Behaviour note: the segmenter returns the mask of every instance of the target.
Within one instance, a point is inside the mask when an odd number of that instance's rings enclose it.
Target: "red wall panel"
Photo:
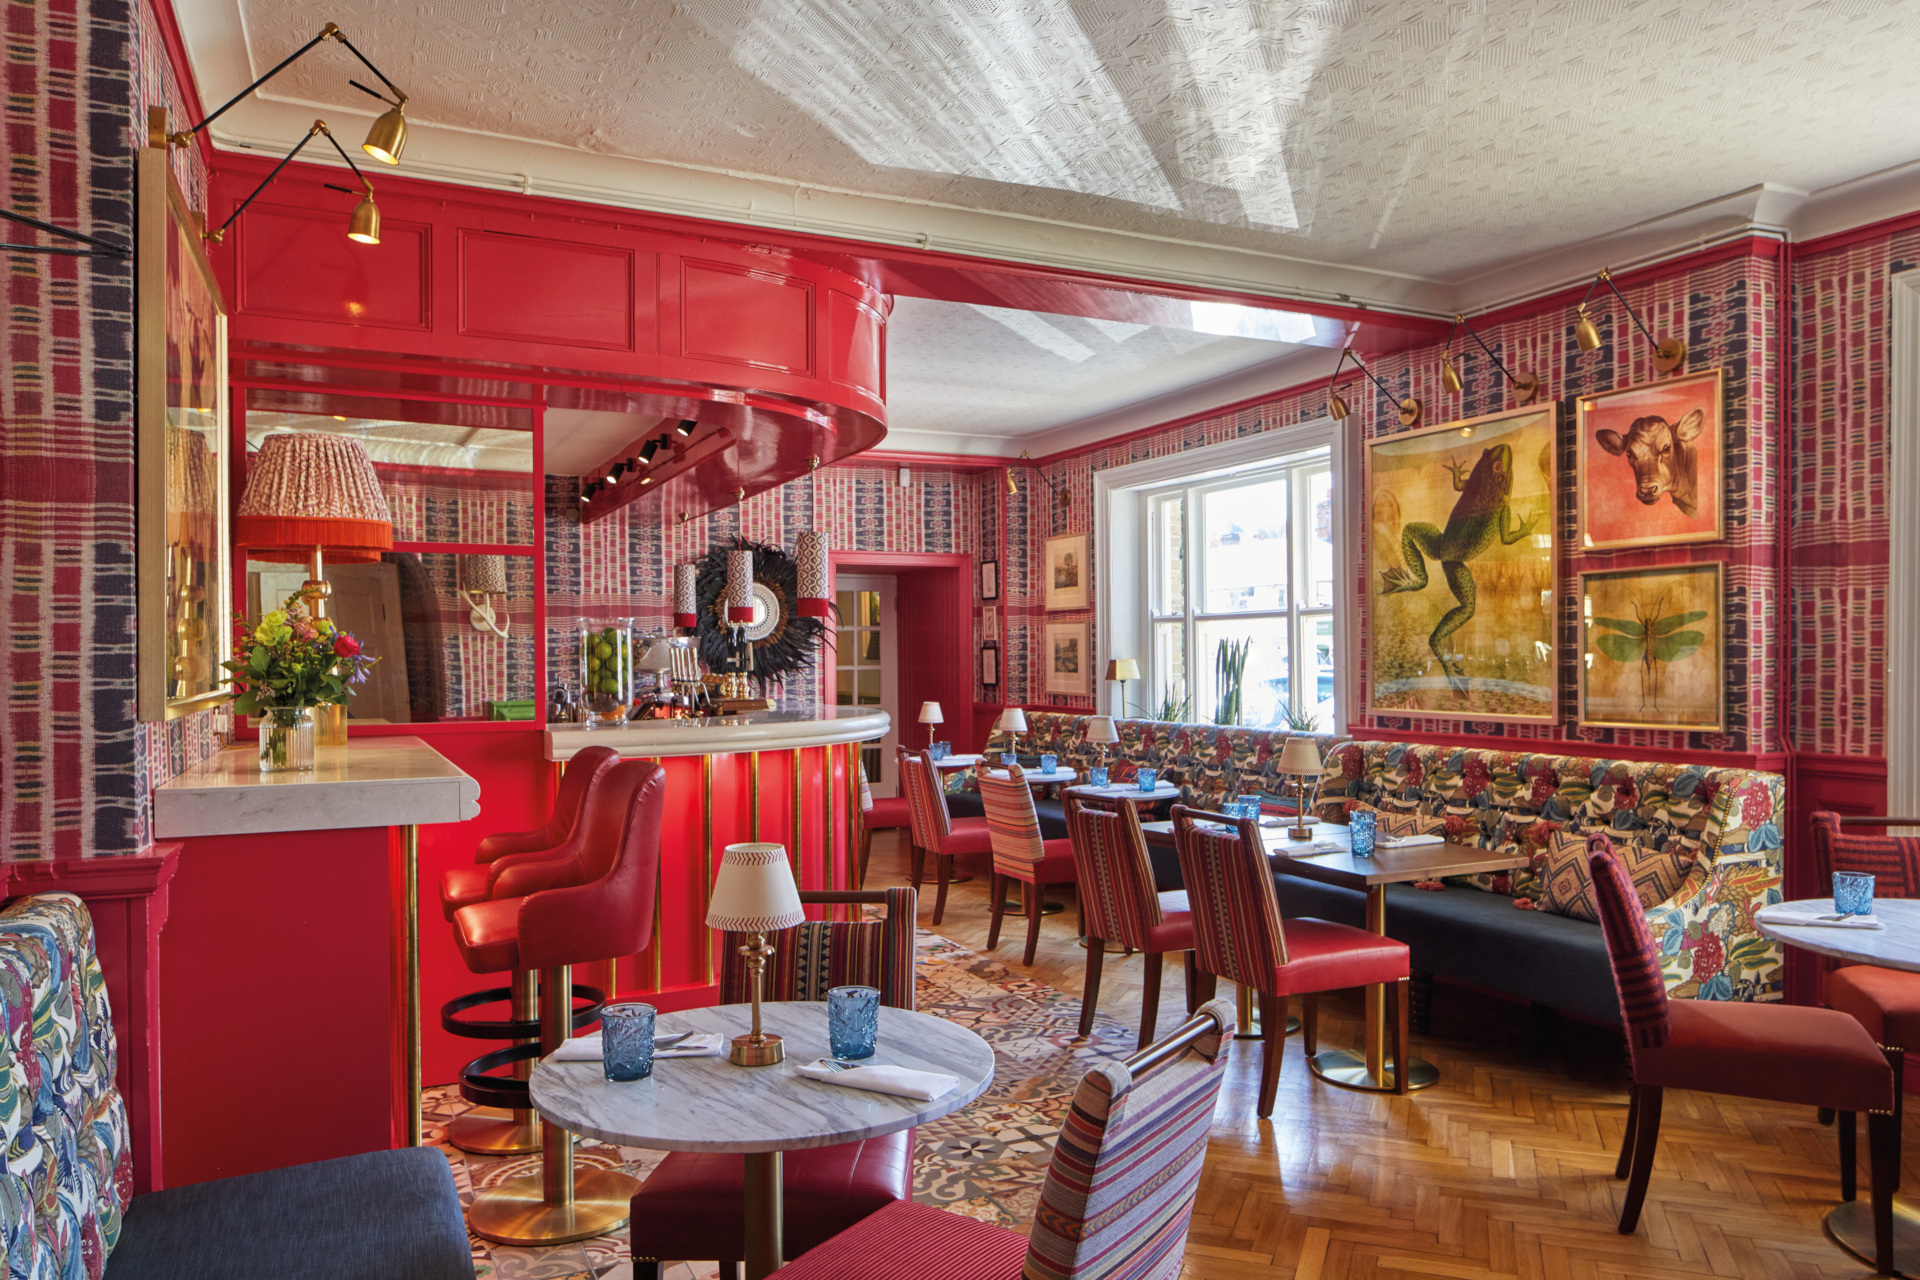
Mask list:
[[[459,235],[460,334],[630,352],[635,347],[635,252],[630,249],[464,229]]]
[[[794,276],[709,261],[685,260],[683,264],[682,330],[685,356],[810,375],[814,368],[813,285]]]
[[[428,287],[431,233],[427,225],[388,218],[383,221],[379,246],[353,243],[340,234],[342,214],[255,202],[230,232],[238,265],[237,288],[230,289],[229,302],[237,312],[293,320],[424,331],[432,327]]]
[[[831,289],[828,294],[828,324],[826,370],[828,378],[836,383],[878,387],[884,392],[884,345],[880,337],[884,332],[884,319],[876,309],[841,291]]]

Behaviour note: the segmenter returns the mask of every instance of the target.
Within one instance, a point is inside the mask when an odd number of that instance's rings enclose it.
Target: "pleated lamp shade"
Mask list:
[[[1009,707],[1004,709],[1002,714],[997,723],[999,729],[1016,734],[1028,731],[1028,724],[1022,708],[1016,707]]]
[[[797,586],[796,593],[796,612],[798,616],[819,618],[829,616],[828,583],[828,546],[825,535],[815,530],[799,533],[796,543]]]
[[[333,562],[374,563],[392,546],[392,518],[368,454],[358,439],[318,433],[282,433],[267,436],[253,461],[245,491],[236,512],[233,537],[256,560],[299,563],[307,560],[316,546],[324,549]]]
[[[751,551],[740,549],[728,551],[728,571],[726,585],[727,619],[730,624],[744,625],[753,621],[753,557]]]
[[[698,566],[693,563],[683,563],[676,566],[675,587],[675,627],[687,629],[697,628],[698,622],[697,578]]]
[[[1311,775],[1320,773],[1323,768],[1323,762],[1317,749],[1311,739],[1296,737],[1286,741],[1276,765],[1276,771],[1283,774],[1296,775]]]
[[[777,843],[737,843],[727,846],[710,896],[706,924],[713,929],[741,932],[768,932],[793,927],[806,920],[785,848]]]
[[[1110,745],[1120,741],[1113,718],[1105,716],[1093,716],[1086,720],[1084,729],[1085,741],[1095,744]]]

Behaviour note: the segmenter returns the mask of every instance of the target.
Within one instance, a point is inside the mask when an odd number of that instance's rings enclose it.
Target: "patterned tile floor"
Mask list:
[[[1021,1229],[1031,1217],[1058,1129],[1078,1081],[1091,1062],[1131,1052],[1132,1030],[1101,1014],[1090,1041],[1078,1039],[1079,1001],[1022,973],[923,930],[918,935],[918,1008],[973,1029],[995,1048],[997,1077],[987,1092],[968,1108],[919,1129],[914,1198],[987,1221]],[[626,1230],[581,1243],[543,1248],[513,1248],[472,1240],[479,1280],[630,1280]],[[429,1091],[425,1102],[429,1139],[447,1151],[463,1203],[470,1201],[474,1190],[537,1169],[537,1156],[484,1159],[443,1146],[444,1127],[467,1106],[452,1086]],[[642,1180],[661,1158],[661,1153],[583,1142],[578,1160],[623,1169]],[[679,1264],[665,1271],[665,1280],[706,1280],[718,1273],[714,1263]]]

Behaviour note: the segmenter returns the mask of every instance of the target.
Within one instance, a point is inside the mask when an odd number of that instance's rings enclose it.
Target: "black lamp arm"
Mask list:
[[[1400,397],[1396,397],[1376,375],[1362,362],[1358,356],[1348,351],[1344,353],[1379,390],[1382,396],[1386,398],[1389,403],[1396,405],[1400,404]]]
[[[131,252],[121,245],[0,208],[0,217],[67,239],[93,246],[99,251],[26,245],[5,245],[0,247],[10,251],[35,252],[68,256],[100,256],[129,257]]]
[[[1609,272],[1603,272],[1602,277],[1606,282],[1613,293],[1620,301],[1635,325],[1651,345],[1658,346],[1658,341],[1643,323],[1635,310],[1620,293]]]
[[[393,93],[397,101],[396,105],[403,104],[407,101],[407,95],[391,82],[377,66],[354,46],[337,27],[332,27],[332,35],[346,48]]]
[[[1463,317],[1457,317],[1456,323],[1463,325],[1483,351],[1493,362],[1510,384],[1516,384],[1516,380],[1498,356],[1471,325],[1466,323]]]
[[[324,135],[362,183],[367,193],[371,194],[373,189],[352,159],[339,144],[323,121],[316,121],[309,131],[217,229],[207,234],[207,238],[217,242],[234,222],[316,135]]]
[[[400,91],[345,37],[336,24],[329,22],[322,31],[293,53],[255,80],[244,89],[200,122],[181,132],[170,136],[175,143],[183,143],[205,129],[218,118],[321,42],[331,38],[339,41],[365,65],[394,93],[401,103],[406,102],[406,95]]]

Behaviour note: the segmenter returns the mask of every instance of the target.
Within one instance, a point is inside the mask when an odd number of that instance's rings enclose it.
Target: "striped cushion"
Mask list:
[[[1665,983],[1657,950],[1647,926],[1645,914],[1633,887],[1605,835],[1589,836],[1589,866],[1600,917],[1630,1047],[1658,1048],[1666,1043],[1668,1029],[1668,1009]]]
[[[864,762],[860,762],[857,767],[858,773],[859,806],[862,813],[870,813],[874,807],[874,799],[867,774],[864,767]]]
[[[1028,1239],[1010,1230],[911,1201],[898,1201],[883,1208],[854,1226],[793,1260],[777,1272],[781,1280],[1020,1280]]]
[[[1287,962],[1285,940],[1272,877],[1266,857],[1255,842],[1242,840],[1237,829],[1195,825],[1187,814],[1176,810],[1176,848],[1193,919],[1196,959],[1199,969],[1257,989],[1272,984],[1273,969]]]
[[[885,920],[848,922],[812,921],[768,935],[775,952],[767,961],[762,999],[769,1001],[821,1001],[834,986],[869,985],[879,990],[884,1005],[912,1010],[915,1006],[914,951],[915,894],[909,887],[889,888]],[[745,1003],[751,999],[748,971],[739,950],[747,935],[728,931],[722,935],[721,1003]]]
[[[1007,777],[995,777],[984,772],[978,775],[977,781],[988,827],[995,871],[1031,880],[1034,866],[1045,858],[1045,850],[1031,792],[1016,766]]]
[[[1224,1079],[1233,1022],[1231,1007],[1221,1000],[1208,1007],[1230,1032],[1206,1036],[1178,1058],[1135,1082],[1124,1062],[1097,1065],[1084,1076],[1058,1138],[1032,1228],[1026,1280],[1174,1280],[1178,1275],[1217,1096]]]
[[[1877,896],[1896,898],[1920,897],[1920,838],[1866,835],[1842,831],[1838,815],[1825,811],[1812,814],[1813,838],[1818,880],[1822,887],[1829,883],[1833,872],[1844,871],[1872,874],[1876,877],[1875,892]]]
[[[1088,935],[1139,950],[1148,950],[1150,930],[1164,922],[1164,915],[1135,809],[1130,802],[1122,801],[1115,808],[1095,807],[1070,798],[1067,809],[1069,831],[1074,853],[1081,906]]]

